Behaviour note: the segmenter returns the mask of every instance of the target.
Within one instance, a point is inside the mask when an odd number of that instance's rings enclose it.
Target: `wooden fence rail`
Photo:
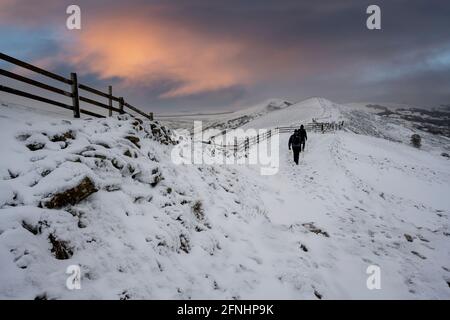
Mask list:
[[[291,126],[289,127],[277,127],[269,130],[261,134],[257,134],[256,136],[246,137],[239,142],[236,136],[234,139],[233,144],[223,145],[219,145],[214,143],[214,138],[220,136],[220,134],[213,136],[212,139],[208,143],[213,145],[225,151],[231,151],[235,156],[239,153],[244,151],[246,156],[250,148],[254,145],[269,139],[275,134],[292,132],[297,129],[299,129],[299,126]],[[343,122],[335,123],[337,122],[325,122],[321,123],[317,122],[312,122],[304,125],[305,130],[310,131],[317,131],[322,132],[340,130],[343,128]],[[228,132],[224,130],[220,133],[224,135]]]
[[[0,75],[56,94],[71,98],[72,102],[71,105],[42,96],[33,94],[7,86],[0,84],[0,91],[38,101],[55,106],[67,109],[73,111],[74,118],[80,118],[81,113],[91,116],[98,117],[106,117],[100,114],[80,108],[80,101],[90,105],[108,110],[108,115],[112,116],[113,112],[121,114],[126,113],[132,115],[126,108],[150,120],[153,120],[153,113],[146,113],[126,102],[123,97],[117,97],[112,94],[112,86],[108,86],[108,93],[101,91],[78,82],[78,78],[76,73],[71,73],[70,79],[43,69],[0,52],[0,59],[33,72],[63,83],[70,86],[70,91],[58,88],[42,82],[37,81],[27,77],[0,68]],[[94,95],[106,98],[108,102],[106,103],[80,95],[81,92],[87,92]],[[114,108],[113,102],[117,102],[119,106]]]

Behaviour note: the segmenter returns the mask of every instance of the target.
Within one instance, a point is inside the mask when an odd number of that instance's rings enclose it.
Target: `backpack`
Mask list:
[[[295,147],[300,147],[302,142],[301,139],[300,135],[298,134],[294,134],[292,138],[292,146]]]

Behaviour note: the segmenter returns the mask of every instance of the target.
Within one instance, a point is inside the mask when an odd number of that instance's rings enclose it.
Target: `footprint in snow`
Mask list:
[[[411,253],[417,256],[423,260],[428,259],[426,257],[415,251],[411,251]]]

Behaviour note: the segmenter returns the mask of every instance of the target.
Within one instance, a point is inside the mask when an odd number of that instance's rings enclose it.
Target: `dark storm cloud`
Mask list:
[[[294,100],[313,95],[319,95],[340,101],[363,100],[395,101],[432,105],[449,102],[450,43],[450,3],[446,1],[355,1],[241,1],[180,0],[176,1],[95,1],[78,1],[83,13],[83,41],[75,44],[80,48],[102,58],[93,64],[63,56],[66,65],[57,64],[52,67],[65,72],[73,67],[87,69],[86,78],[98,85],[113,82],[135,98],[136,102],[168,109],[187,108],[211,108],[258,102],[269,97],[286,97]],[[135,22],[139,27],[129,29],[132,44],[139,43],[133,52],[144,51],[150,60],[154,52],[153,48],[162,48],[161,56],[157,56],[165,67],[174,71],[165,73],[151,65],[148,74],[142,75],[130,85],[120,86],[120,79],[129,84],[131,79],[126,79],[128,65],[102,72],[95,68],[104,61],[123,62],[123,56],[103,58],[104,53],[93,47],[105,35],[98,31],[103,21],[113,20],[120,22],[106,26],[120,30]],[[62,22],[67,1],[42,1],[36,11],[29,9],[29,1],[0,0],[0,8],[10,8],[0,13],[0,24],[6,23],[9,28],[29,26],[53,26],[63,34],[67,33]],[[365,11],[369,4],[378,4],[382,11],[382,30],[368,31],[365,26],[367,15]],[[2,51],[14,50],[11,40],[2,36]],[[162,40],[156,43],[148,40],[157,31]],[[212,53],[195,62],[195,58],[206,51]],[[172,56],[171,48],[180,52]],[[193,70],[191,75],[188,67],[191,62]],[[141,56],[135,60],[142,65]],[[180,34],[180,29],[189,31]],[[112,30],[113,35],[122,36]]]

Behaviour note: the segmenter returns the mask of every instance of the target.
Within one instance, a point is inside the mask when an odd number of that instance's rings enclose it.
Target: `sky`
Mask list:
[[[30,1],[26,0],[0,0],[0,51],[66,76],[77,71],[81,82],[102,89],[112,84],[114,93],[125,97],[132,104],[150,111],[171,113],[182,111],[228,111],[255,104],[270,98],[283,98],[294,102],[313,96],[321,96],[337,102],[393,102],[427,106],[450,104],[450,1],[434,0],[401,0],[379,1],[349,0],[344,1],[256,0],[176,0],[154,1],[132,0],[125,1],[51,0]],[[381,30],[366,29],[367,7],[376,3],[381,9]],[[71,3],[81,7],[81,30],[68,30],[66,9]]]

